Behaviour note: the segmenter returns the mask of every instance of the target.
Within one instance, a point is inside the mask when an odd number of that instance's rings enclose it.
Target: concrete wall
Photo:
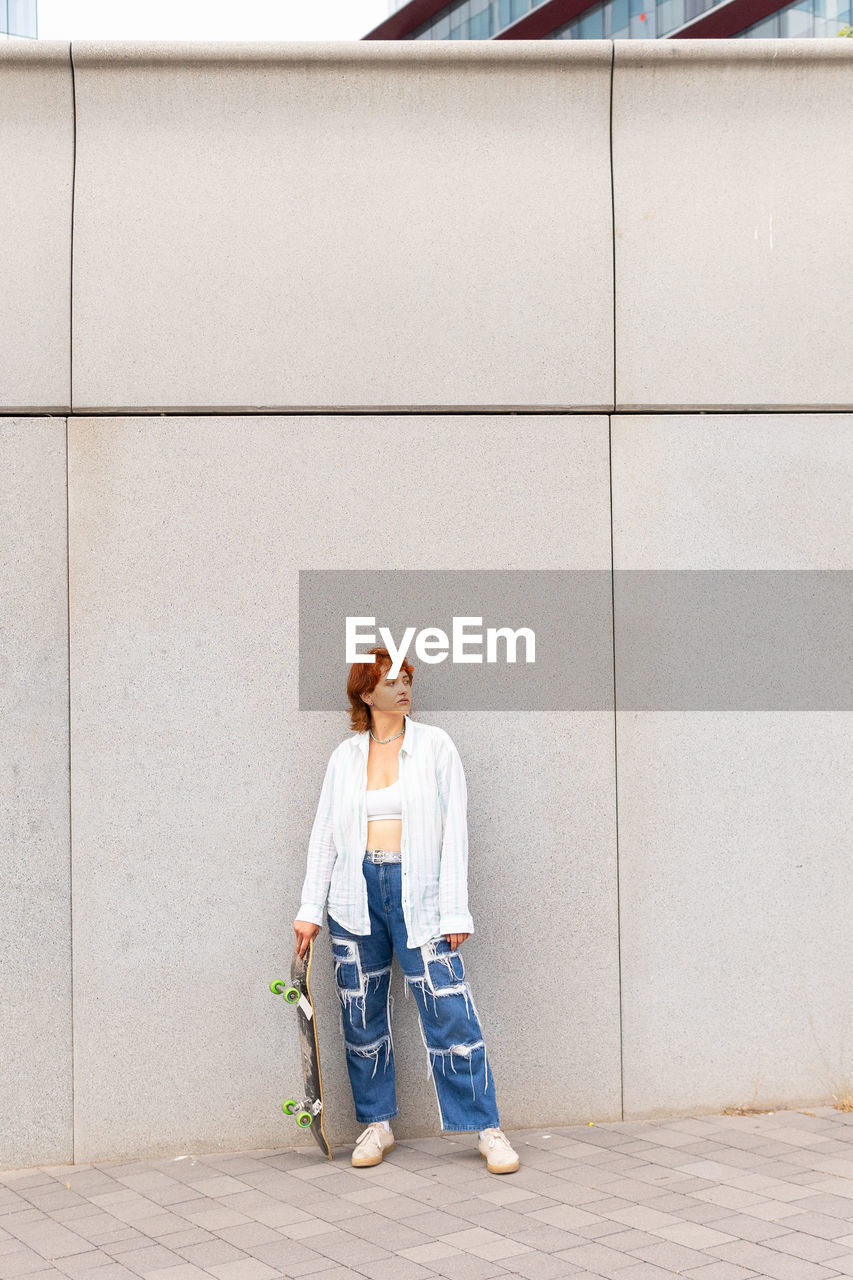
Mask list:
[[[834,126],[853,107],[853,47],[830,41],[492,42],[306,45],[9,44],[0,51],[0,465],[0,710],[3,996],[0,1012],[0,1167],[310,1143],[277,1108],[300,1079],[293,1030],[266,985],[288,965],[307,843],[326,757],[348,730],[344,715],[297,709],[299,569],[837,569],[853,568],[849,498],[853,476],[852,136]],[[450,731],[467,766],[474,936],[464,945],[506,1128],[823,1101],[850,1084],[851,712],[839,709],[792,712],[616,710],[426,715]],[[414,1010],[394,969],[400,1134],[434,1134],[440,1126]],[[356,1136],[324,929],[320,941],[321,1046],[333,1143]],[[396,445],[405,463],[397,503],[369,499],[377,450]],[[615,577],[615,684],[632,655]]]

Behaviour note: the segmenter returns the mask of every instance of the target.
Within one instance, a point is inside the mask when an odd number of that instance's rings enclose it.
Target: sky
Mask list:
[[[389,0],[204,0],[37,0],[39,40],[159,40],[238,41],[358,40],[389,14]]]

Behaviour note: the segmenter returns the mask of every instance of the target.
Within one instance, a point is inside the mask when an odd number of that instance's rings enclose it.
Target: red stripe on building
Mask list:
[[[662,38],[671,39],[698,38],[727,38],[778,11],[782,6],[778,0],[727,0]],[[546,37],[590,8],[589,0],[546,0],[491,38],[496,40],[513,39],[538,39]],[[362,38],[368,40],[406,39],[412,32],[447,7],[447,0],[411,0]]]
[[[362,38],[366,40],[383,40],[404,39],[413,31],[447,6],[448,0],[410,0],[407,4],[391,15]]]

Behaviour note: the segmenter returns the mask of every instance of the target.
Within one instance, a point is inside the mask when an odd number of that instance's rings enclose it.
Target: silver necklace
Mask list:
[[[405,728],[396,735],[394,735],[388,739],[384,740],[378,740],[373,733],[372,729],[369,730],[370,736],[374,741],[380,744],[384,744],[394,740],[398,737],[402,736],[405,732]]]

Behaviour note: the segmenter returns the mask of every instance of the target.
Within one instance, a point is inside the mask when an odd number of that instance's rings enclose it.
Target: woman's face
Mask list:
[[[411,680],[405,669],[401,669],[396,679],[391,679],[387,674],[391,667],[386,666],[385,674],[381,677],[372,693],[365,700],[373,703],[373,710],[393,714],[408,714],[411,707],[412,691]]]

